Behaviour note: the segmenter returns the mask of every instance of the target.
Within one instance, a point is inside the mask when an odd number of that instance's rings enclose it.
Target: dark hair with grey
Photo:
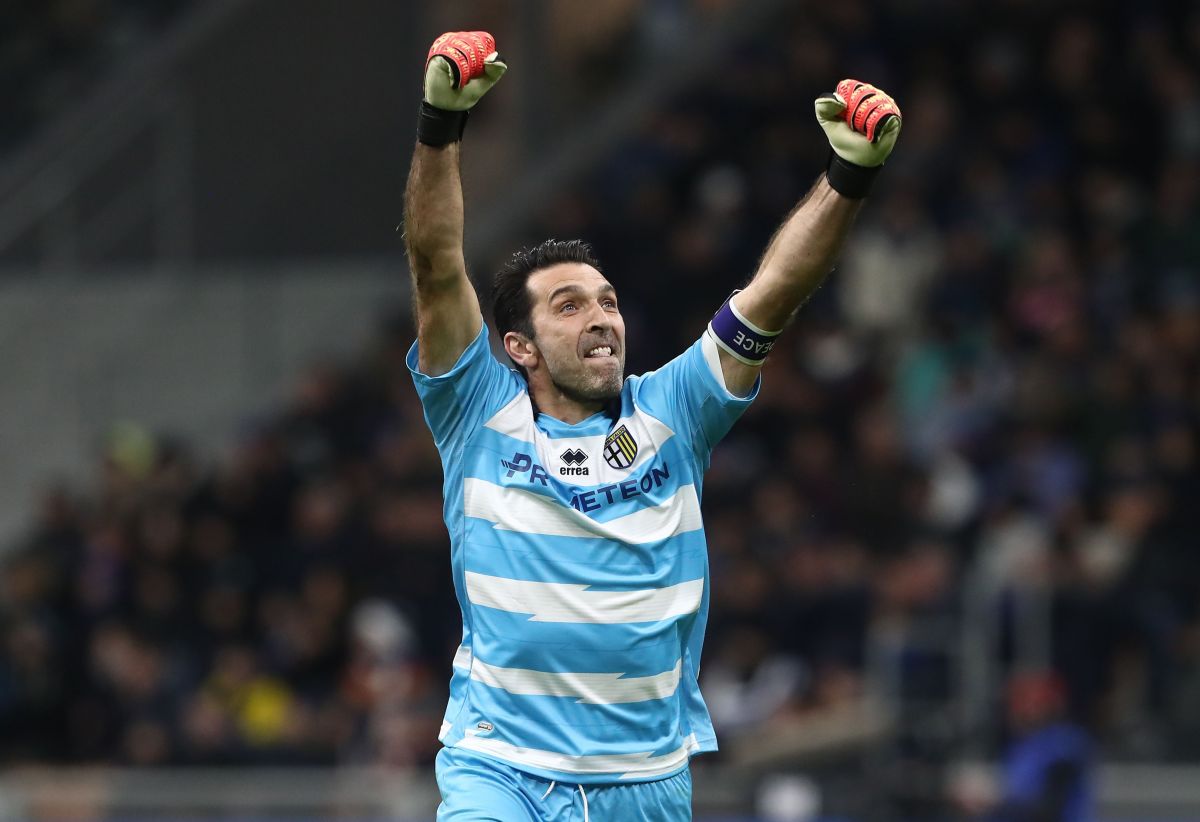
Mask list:
[[[561,263],[580,263],[592,266],[600,271],[600,266],[590,245],[579,239],[564,241],[549,239],[533,247],[519,250],[502,266],[493,279],[492,306],[496,330],[501,337],[509,331],[516,331],[532,339],[534,335],[532,323],[532,305],[527,286],[528,279],[536,271]]]

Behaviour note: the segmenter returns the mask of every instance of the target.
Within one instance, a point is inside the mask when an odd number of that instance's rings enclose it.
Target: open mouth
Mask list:
[[[611,357],[613,354],[613,350],[611,346],[604,345],[606,346],[598,346],[591,349],[585,353],[585,358],[587,359]]]

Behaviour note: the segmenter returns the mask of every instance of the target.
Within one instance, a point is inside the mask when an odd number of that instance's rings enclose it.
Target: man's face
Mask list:
[[[609,400],[619,395],[622,387],[625,362],[625,329],[614,289],[601,273],[591,266],[580,263],[561,263],[536,272],[529,277],[526,285],[531,297],[534,339],[551,382],[566,396],[582,401]]]

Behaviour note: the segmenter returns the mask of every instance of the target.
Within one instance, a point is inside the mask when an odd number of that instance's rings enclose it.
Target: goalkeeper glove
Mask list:
[[[871,85],[846,78],[839,83],[835,92],[819,96],[813,103],[818,121],[827,134],[832,150],[826,178],[835,190],[847,197],[861,199],[867,195],[874,178],[893,149],[901,127],[901,113],[893,98]]]
[[[487,32],[447,32],[436,39],[428,52],[424,80],[424,94],[418,122],[418,140],[427,145],[440,146],[461,140],[470,109],[503,75],[507,67],[495,50],[495,38]]]

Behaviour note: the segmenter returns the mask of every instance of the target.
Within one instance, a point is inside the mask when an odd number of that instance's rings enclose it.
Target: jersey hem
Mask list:
[[[564,771],[538,767],[522,761],[518,758],[505,757],[494,752],[481,750],[460,744],[463,739],[442,746],[467,753],[483,759],[497,762],[537,778],[570,784],[593,785],[608,785],[646,783],[665,780],[676,776],[689,768],[691,760],[694,756],[718,750],[714,739],[699,743],[698,747],[688,752],[681,763],[668,771],[656,772],[642,776],[627,776],[625,772],[615,772],[601,773]]]

